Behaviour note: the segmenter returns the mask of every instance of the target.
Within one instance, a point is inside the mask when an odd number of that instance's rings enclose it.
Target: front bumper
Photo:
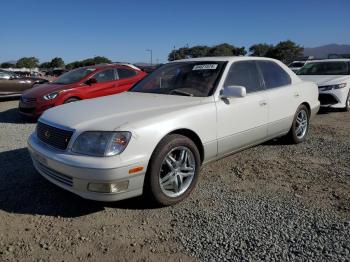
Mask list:
[[[100,158],[99,166],[92,167],[88,160],[92,158],[88,156],[81,158],[84,160],[78,165],[73,165],[67,161],[71,157],[67,153],[52,149],[37,139],[35,135],[31,135],[28,140],[28,148],[35,168],[41,175],[54,184],[60,187],[78,195],[86,199],[101,201],[115,201],[129,198],[141,195],[143,191],[143,185],[147,163],[146,161],[141,161],[131,165],[121,166],[121,163],[116,163],[116,168],[104,168],[104,162],[107,158]],[[127,189],[120,192],[112,193],[101,193],[89,191],[88,186],[92,183],[99,183],[108,184],[112,183],[116,184],[128,181]],[[133,174],[129,174],[129,170],[137,166],[144,166],[143,170]]]
[[[346,104],[346,100],[348,95],[349,89],[350,88],[343,88],[339,89],[335,89],[326,91],[321,91],[323,90],[319,89],[319,100],[321,104],[321,107],[323,107],[344,108]]]
[[[54,104],[45,104],[41,105],[37,103],[26,103],[21,100],[20,100],[18,105],[19,113],[24,116],[32,118],[37,118],[46,110],[52,107],[54,107]]]

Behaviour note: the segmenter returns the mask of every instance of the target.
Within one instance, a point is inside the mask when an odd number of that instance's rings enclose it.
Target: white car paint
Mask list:
[[[348,75],[299,75],[300,78],[305,81],[310,81],[314,82],[318,85],[319,89],[319,94],[328,94],[333,96],[339,102],[335,104],[321,104],[322,107],[343,108],[346,106],[347,99],[350,91],[350,74]],[[325,62],[323,63],[332,62],[346,62],[350,63],[350,59],[325,59],[323,60],[314,60],[308,62]],[[325,90],[325,86],[341,84],[346,83],[346,87],[339,89]]]
[[[28,138],[28,147],[35,167],[42,175],[53,183],[85,198],[104,201],[114,201],[140,195],[142,194],[144,178],[150,158],[158,143],[168,134],[176,130],[183,129],[189,130],[199,136],[203,149],[203,164],[278,136],[285,135],[291,127],[294,115],[299,105],[305,103],[310,107],[312,116],[316,113],[319,107],[317,86],[313,83],[301,81],[288,67],[278,61],[266,58],[244,57],[213,57],[182,60],[183,62],[190,61],[226,61],[227,65],[217,85],[217,89],[213,95],[208,97],[196,97],[130,92],[67,104],[47,110],[41,117],[39,121],[56,127],[75,131],[66,150],[62,151],[55,149],[39,140],[35,132]],[[250,94],[244,97],[222,99],[220,93],[230,67],[233,63],[245,60],[266,60],[273,61],[282,67],[290,76],[292,83],[290,85]],[[71,151],[73,143],[82,132],[95,130],[100,131],[128,131],[133,134],[127,147],[121,154],[109,157],[95,157],[76,154]],[[129,181],[128,191],[121,193],[97,193],[88,191],[87,186],[90,182],[110,182]],[[74,181],[72,187],[63,184],[47,175],[45,167],[51,172],[71,177]],[[128,172],[132,167],[145,166],[143,170],[131,175]]]

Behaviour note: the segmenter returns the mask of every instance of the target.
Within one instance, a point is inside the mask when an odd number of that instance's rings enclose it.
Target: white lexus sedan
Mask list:
[[[115,201],[144,194],[158,204],[163,205],[175,204],[188,196],[196,185],[202,165],[211,161],[274,138],[285,136],[291,143],[299,143],[305,140],[309,127],[309,119],[319,110],[318,92],[316,84],[302,81],[285,65],[273,59],[249,57],[212,57],[176,61],[166,64],[135,85],[130,91],[120,94],[63,105],[46,111],[39,119],[36,130],[28,139],[28,147],[35,167],[41,175],[53,183],[84,198],[103,201]]]
[[[345,111],[350,111],[350,59],[327,59],[323,60],[316,60],[306,63],[304,67],[297,72],[300,78],[306,81],[311,81],[315,82],[318,86],[319,90],[319,100],[322,107],[326,107],[339,108]]]

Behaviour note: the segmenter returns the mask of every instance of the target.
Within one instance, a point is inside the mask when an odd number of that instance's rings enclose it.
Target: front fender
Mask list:
[[[124,131],[129,131],[132,133],[132,137],[127,148],[125,150],[120,156],[125,160],[136,156],[150,158],[155,148],[164,137],[179,130],[189,130],[197,135],[203,146],[204,154],[205,158],[202,160],[205,162],[215,157],[217,153],[217,141],[216,110],[215,103],[206,103],[192,107],[158,116],[151,119],[147,119],[131,124],[126,123],[123,125],[119,126],[117,130]]]

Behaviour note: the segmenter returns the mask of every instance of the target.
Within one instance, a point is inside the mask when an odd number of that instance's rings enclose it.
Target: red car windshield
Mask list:
[[[93,68],[81,68],[79,69],[73,70],[61,75],[58,79],[52,82],[52,83],[57,84],[63,84],[63,85],[75,83],[80,81],[89,74],[95,71],[97,69]]]

